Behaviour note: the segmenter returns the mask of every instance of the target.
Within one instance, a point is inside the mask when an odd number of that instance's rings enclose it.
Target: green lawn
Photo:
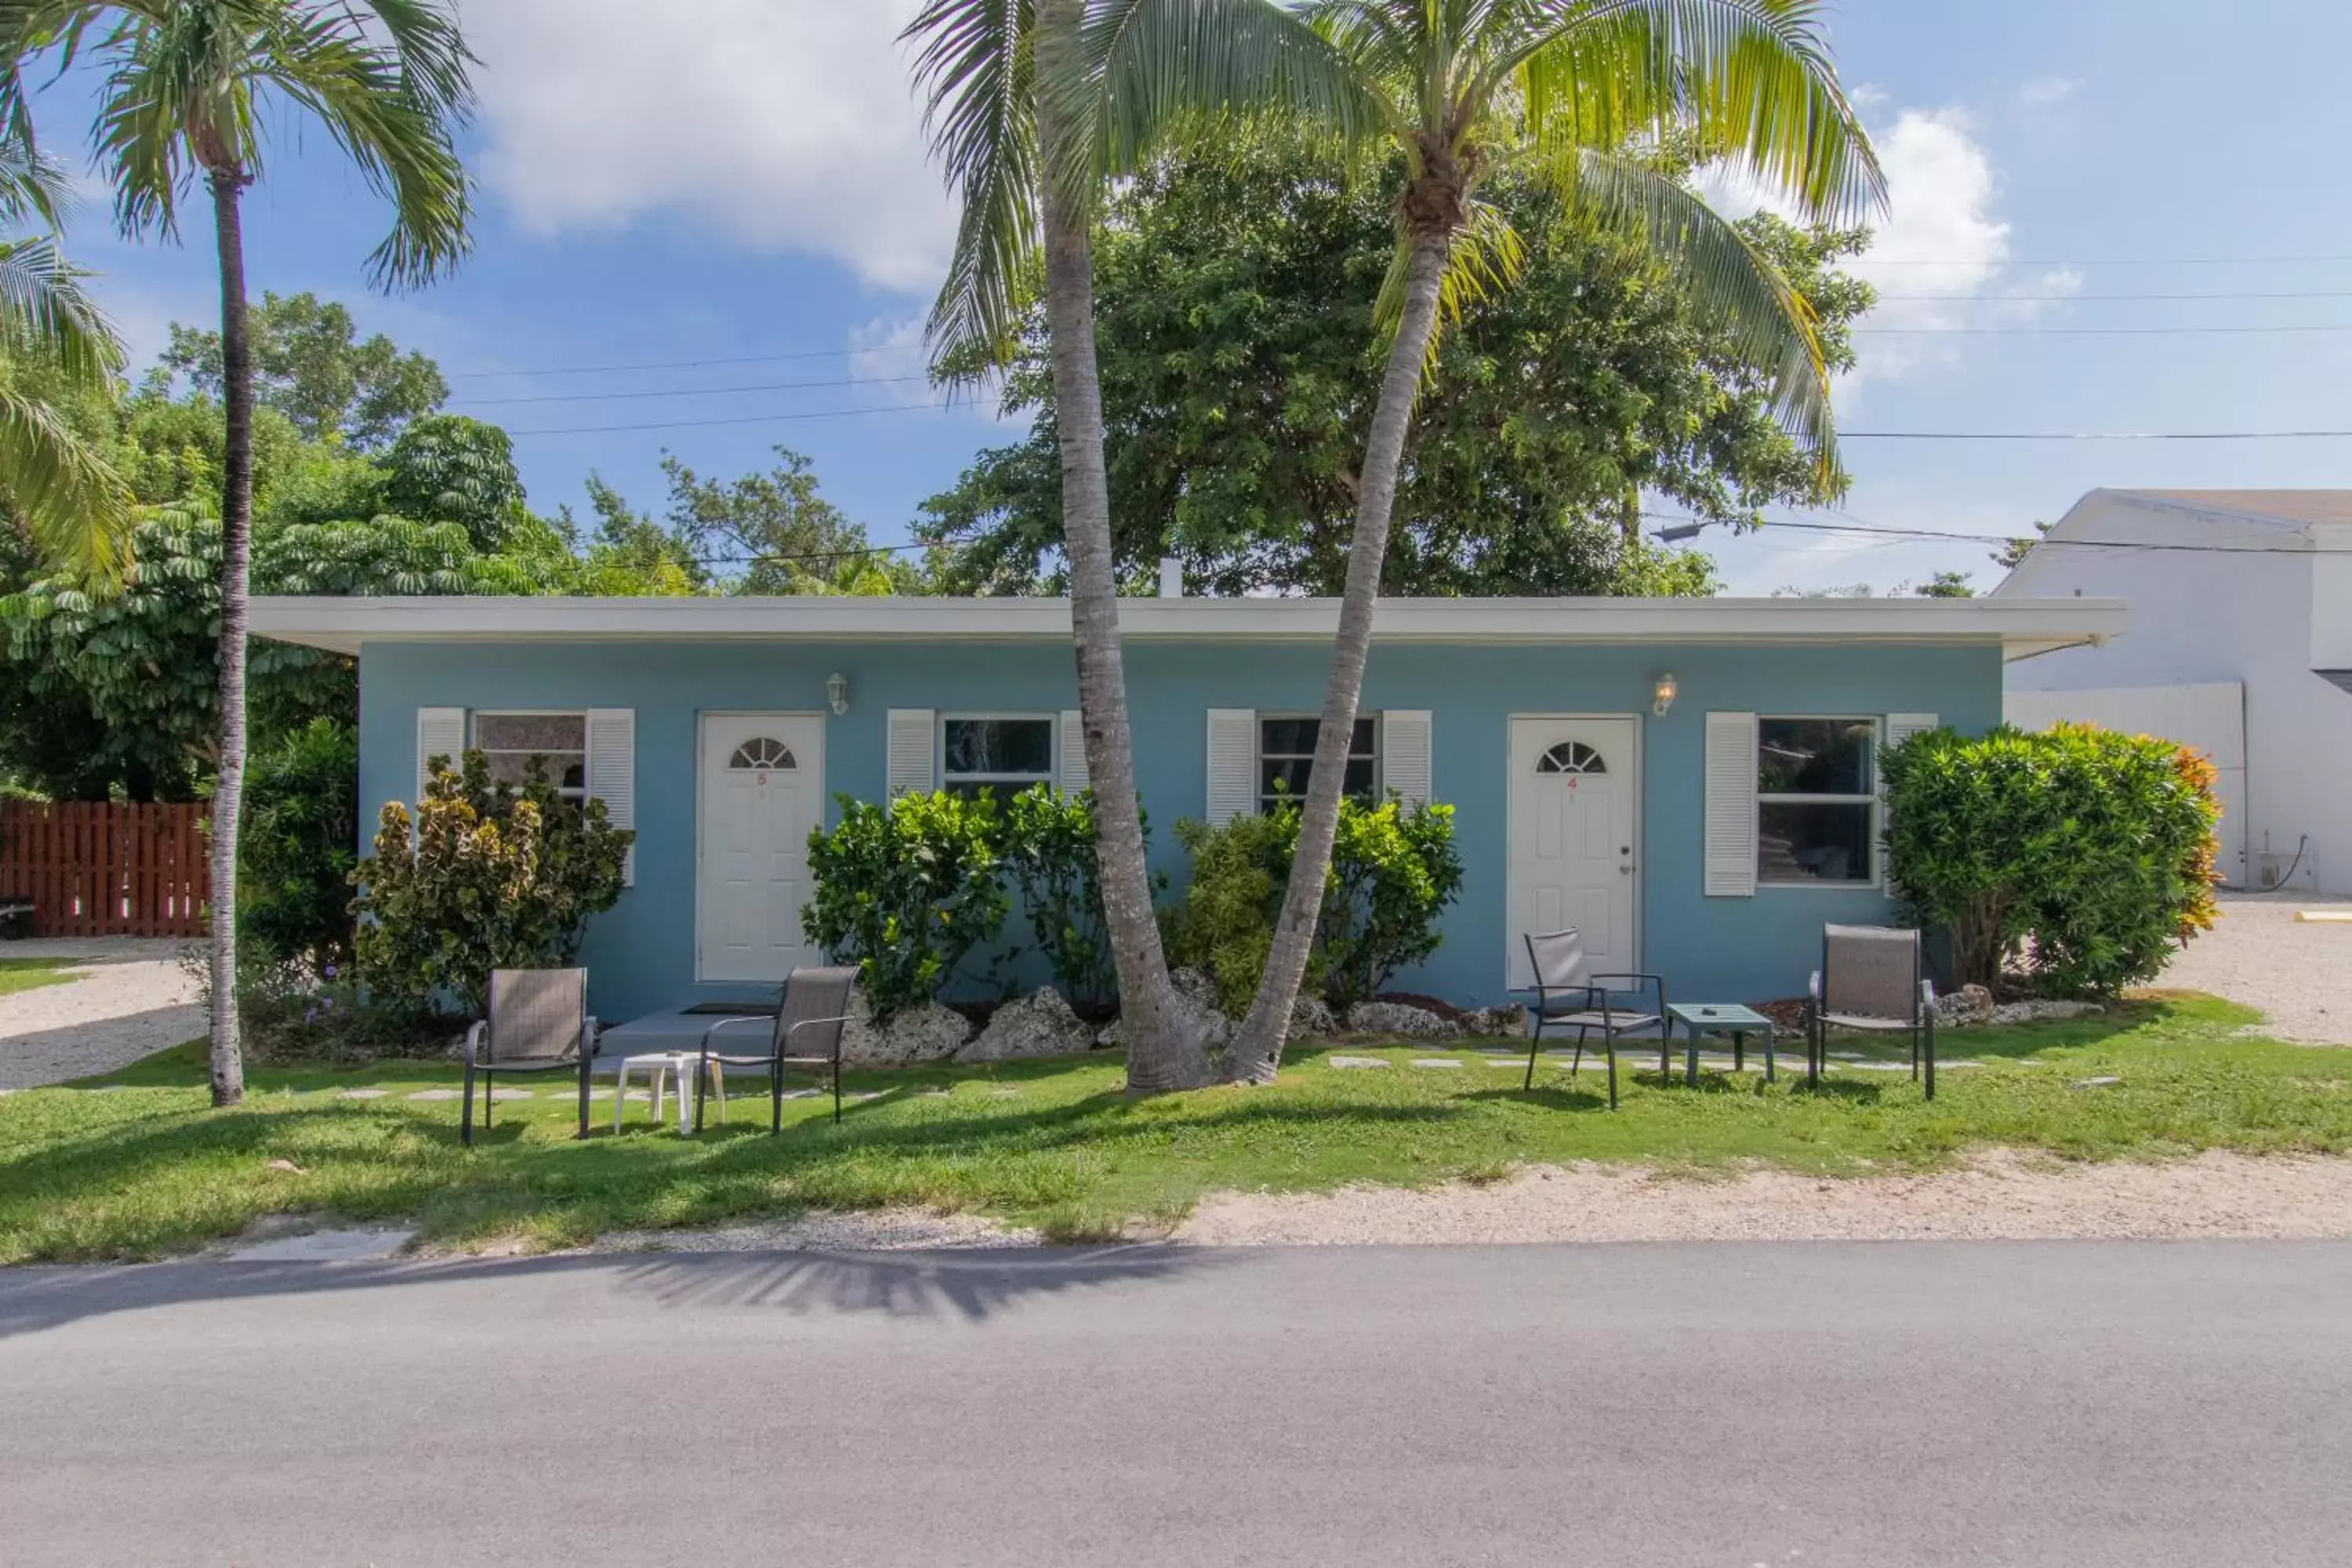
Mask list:
[[[572,1140],[573,1104],[541,1078],[537,1100],[499,1105],[497,1131],[470,1152],[457,1145],[456,1104],[404,1098],[457,1082],[453,1069],[412,1062],[340,1070],[257,1070],[247,1107],[216,1114],[205,1107],[198,1047],[170,1051],[103,1081],[134,1086],[107,1093],[69,1087],[0,1097],[0,1261],[158,1256],[236,1233],[258,1215],[281,1211],[414,1221],[436,1243],[563,1246],[612,1229],[702,1225],[819,1208],[913,1203],[987,1212],[1076,1238],[1180,1216],[1202,1192],[1219,1188],[1325,1189],[1357,1179],[1416,1185],[1454,1176],[1489,1179],[1525,1161],[1642,1161],[1703,1173],[1745,1161],[1831,1174],[1932,1167],[1971,1145],[2027,1146],[2080,1158],[2165,1158],[2218,1146],[2252,1152],[2352,1150],[2352,1050],[2284,1045],[2235,1034],[2252,1015],[2209,997],[2153,996],[2108,1017],[2026,1029],[1947,1034],[1945,1054],[1986,1064],[1948,1070],[1930,1106],[1906,1075],[1842,1067],[1814,1093],[1793,1072],[1768,1089],[1759,1075],[1708,1074],[1697,1090],[1663,1083],[1634,1052],[1620,1112],[1608,1112],[1592,1067],[1572,1084],[1562,1062],[1541,1068],[1534,1092],[1469,1048],[1336,1047],[1295,1051],[1278,1086],[1126,1102],[1113,1058],[856,1075],[852,1090],[872,1091],[835,1130],[817,1100],[788,1102],[783,1137],[765,1136],[764,1101],[739,1100],[731,1127],[690,1141],[654,1129],[639,1106],[615,1138],[606,1100],[591,1142]],[[1388,1057],[1391,1068],[1339,1070],[1326,1058],[1332,1053]],[[1444,1072],[1405,1065],[1438,1054],[1470,1064]],[[380,1099],[339,1099],[353,1087],[388,1089]]]
[[[65,983],[73,978],[70,961],[54,959],[0,957],[0,996]]]

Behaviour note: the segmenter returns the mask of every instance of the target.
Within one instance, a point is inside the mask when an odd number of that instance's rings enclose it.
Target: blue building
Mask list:
[[[1349,788],[1452,803],[1466,879],[1438,952],[1399,986],[1466,1004],[1493,1003],[1527,980],[1521,932],[1579,927],[1598,970],[1656,970],[1684,997],[1749,1001],[1801,994],[1825,921],[1876,922],[1892,913],[1880,847],[1875,746],[1938,723],[1979,732],[2000,721],[2004,662],[2120,633],[2126,609],[2113,600],[1389,600],[1381,605],[1349,773]],[[1062,599],[262,598],[253,607],[256,634],[353,656],[360,666],[362,821],[416,795],[422,759],[475,745],[515,776],[533,753],[637,834],[627,889],[586,942],[595,1010],[611,1019],[751,991],[820,957],[803,940],[809,830],[837,816],[836,795],[876,800],[909,789],[1085,785],[1067,604]],[[1158,598],[1121,604],[1138,773],[1160,864],[1181,892],[1185,868],[1169,825],[1260,810],[1277,783],[1303,788],[1338,605],[1323,600]]]

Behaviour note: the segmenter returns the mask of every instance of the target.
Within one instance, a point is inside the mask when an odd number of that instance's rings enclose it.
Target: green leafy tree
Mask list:
[[[1968,573],[1953,570],[1937,572],[1925,583],[1917,584],[1913,591],[1915,596],[1938,598],[1969,598],[1977,596]]]
[[[1081,1015],[1097,1017],[1113,1009],[1117,999],[1117,976],[1102,897],[1091,792],[1067,794],[1041,784],[1014,795],[1005,806],[1003,859],[1013,889],[1027,914],[1037,950],[1044,954],[1063,994]]]
[[[261,176],[270,116],[289,111],[315,121],[394,210],[395,226],[370,259],[373,280],[388,289],[426,282],[454,265],[468,247],[469,190],[454,142],[471,108],[470,54],[442,0],[6,0],[0,4],[0,118],[29,140],[33,122],[23,73],[46,58],[89,62],[100,73],[92,140],[124,235],[177,238],[179,203],[200,178],[211,201],[223,305],[219,357],[226,437],[223,459],[218,765],[212,811],[211,1090],[216,1105],[243,1099],[236,985],[236,856],[245,759],[247,606],[251,542],[256,369],[246,279],[241,205],[245,191]]]
[[[1263,132],[1216,148],[1155,158],[1115,196],[1095,233],[1097,311],[1117,566],[1122,580],[1145,584],[1158,557],[1181,557],[1191,584],[1219,595],[1271,590],[1337,596],[1344,588],[1361,447],[1379,392],[1380,356],[1362,333],[1394,249],[1393,209],[1402,160],[1350,181],[1299,137]],[[1651,491],[1710,521],[1751,528],[1767,504],[1823,505],[1844,488],[1775,418],[1764,381],[1696,310],[1683,284],[1643,240],[1566,207],[1525,157],[1496,171],[1486,188],[1526,241],[1518,286],[1465,305],[1409,434],[1381,591],[1388,595],[1707,593],[1714,578],[1706,556],[1651,546],[1627,499]],[[921,534],[956,548],[946,559],[949,582],[968,592],[1059,591],[1061,525],[1055,424],[1041,310],[1024,312],[1003,384],[1007,406],[1040,416],[1024,440],[982,453],[953,489],[928,502]],[[1761,215],[1739,226],[1812,309],[1830,370],[1852,364],[1846,323],[1871,300],[1870,289],[1833,268],[1864,241],[1861,232],[1806,231]],[[993,371],[987,356],[966,355],[950,373]]]
[[[436,362],[420,353],[404,352],[382,332],[361,340],[348,307],[305,291],[287,298],[267,290],[248,316],[257,405],[283,413],[306,440],[337,440],[364,453],[390,445],[411,421],[437,411],[447,399],[448,387]],[[217,401],[226,387],[221,333],[174,324],[161,364],[165,373],[184,375],[197,391]]]
[[[1835,79],[1807,0],[1627,0],[1598,7],[1526,0],[1444,5],[1422,0],[1318,0],[1303,8],[1315,26],[1277,28],[1297,14],[1268,0],[1106,0],[1091,37],[1101,73],[1102,138],[1115,160],[1190,110],[1248,109],[1305,111],[1344,145],[1399,154],[1405,165],[1394,208],[1396,247],[1375,302],[1387,354],[1359,469],[1341,610],[1289,889],[1257,995],[1226,1055],[1227,1076],[1255,1082],[1272,1079],[1314,938],[1410,426],[1423,384],[1442,372],[1439,329],[1477,300],[1516,287],[1525,268],[1526,239],[1487,189],[1509,151],[1529,159],[1567,209],[1641,236],[1680,280],[1693,309],[1768,385],[1767,405],[1828,476],[1836,463],[1827,364],[1811,312],[1770,258],[1688,189],[1655,150],[1686,144],[1788,198],[1811,223],[1856,218],[1881,196],[1875,158]],[[1228,13],[1262,18],[1255,37],[1225,18]]]
[[[454,769],[448,757],[430,759],[425,795],[414,812],[398,801],[383,806],[372,858],[354,868],[357,973],[371,993],[398,1006],[418,1008],[455,996],[477,1018],[485,1008],[493,968],[560,966],[574,962],[590,920],[617,901],[633,832],[611,826],[600,799],[579,805],[562,800],[534,758],[522,788],[492,782],[482,752],[468,750]]]
[[[240,842],[240,924],[245,940],[261,957],[300,966],[313,976],[331,979],[351,958],[353,936],[352,874],[356,866],[360,820],[357,793],[358,742],[355,729],[321,719],[257,752]]]
[[[530,521],[524,489],[515,463],[511,437],[499,426],[461,416],[437,415],[416,418],[403,430],[383,459],[384,505],[388,510],[419,521],[456,522],[464,528],[478,550],[493,553],[504,548],[512,534]]]

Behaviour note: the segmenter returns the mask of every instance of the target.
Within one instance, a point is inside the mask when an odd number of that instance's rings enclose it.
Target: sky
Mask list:
[[[2352,206],[2336,198],[2352,106],[2340,80],[2352,13],[2320,0],[2254,0],[2226,27],[2212,6],[2167,0],[1844,0],[1825,14],[1833,54],[1879,148],[1891,198],[1872,251],[1853,267],[1882,291],[1835,401],[1853,489],[1835,512],[1774,513],[1792,526],[1702,537],[1733,594],[1865,584],[1881,593],[1958,569],[1987,589],[2000,577],[1983,543],[1823,531],[1834,527],[2021,534],[2095,487],[2330,487],[2352,483],[2352,439],[2025,441],[1887,439],[1901,433],[2165,433],[2352,429]],[[247,206],[247,255],[253,292],[312,290],[351,303],[362,326],[436,356],[450,377],[453,406],[513,431],[533,505],[582,509],[591,470],[644,506],[659,505],[666,451],[707,475],[761,468],[780,442],[812,457],[825,491],[880,542],[902,542],[922,500],[949,487],[975,450],[1017,434],[970,404],[942,408],[923,381],[919,326],[949,247],[953,215],[929,163],[898,33],[918,0],[461,0],[482,107],[465,150],[481,187],[475,253],[451,279],[420,294],[369,296],[362,266],[387,222],[381,205],[319,132],[290,120]],[[184,247],[123,243],[100,199],[85,205],[66,238],[143,363],[176,321],[210,323],[217,310],[207,216],[195,206]],[[87,110],[68,80],[42,107],[52,150],[79,158]],[[1753,198],[1717,189],[1734,213]]]

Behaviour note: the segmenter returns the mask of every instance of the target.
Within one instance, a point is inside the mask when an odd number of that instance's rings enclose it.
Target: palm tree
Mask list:
[[[929,323],[934,348],[943,358],[960,350],[992,350],[1010,334],[1025,276],[1042,261],[1055,388],[1080,705],[1096,812],[1099,876],[1121,997],[1121,1027],[1130,1093],[1200,1086],[1213,1076],[1205,1051],[1181,1022],[1154,915],[1135,779],[1114,574],[1091,290],[1090,229],[1100,172],[1095,159],[1081,54],[1087,0],[930,0],[904,35],[921,43],[915,73],[927,96],[934,148],[963,205],[956,249]]]
[[[88,578],[106,580],[119,568],[132,521],[128,489],[106,458],[72,427],[53,397],[113,397],[126,356],[109,322],[80,285],[86,274],[65,261],[52,236],[58,226],[66,184],[60,171],[17,137],[0,137],[0,226],[38,225],[43,233],[0,239],[0,488],[27,527],[37,551],[55,564]]]
[[[1328,868],[1399,473],[1414,405],[1446,319],[1516,276],[1521,244],[1499,212],[1477,200],[1480,174],[1499,148],[1526,148],[1567,201],[1602,219],[1638,227],[1752,363],[1772,373],[1777,412],[1826,469],[1835,462],[1827,376],[1809,311],[1774,267],[1706,204],[1642,153],[1664,138],[1685,139],[1821,219],[1864,213],[1884,199],[1875,157],[1843,94],[1814,24],[1814,0],[1254,0],[1259,9],[1312,27],[1264,33],[1255,47],[1207,23],[1234,0],[1101,0],[1087,38],[1114,164],[1190,112],[1276,109],[1310,114],[1345,142],[1401,152],[1405,177],[1396,207],[1398,249],[1378,310],[1391,340],[1362,465],[1348,574],[1296,859],[1260,987],[1226,1057],[1227,1077],[1258,1082],[1273,1077],[1310,949]]]
[[[211,1073],[214,1103],[236,1104],[244,1093],[236,995],[236,850],[245,756],[247,605],[250,548],[253,384],[240,207],[243,192],[261,176],[267,132],[277,118],[296,113],[312,118],[394,209],[394,229],[370,258],[371,282],[387,289],[432,280],[466,253],[470,195],[454,138],[471,112],[470,54],[444,0],[0,0],[0,121],[29,143],[33,131],[23,70],[46,56],[63,68],[89,58],[104,68],[93,131],[96,155],[112,187],[117,222],[125,236],[177,238],[179,202],[200,178],[212,203],[220,279],[226,445],[223,485],[218,773],[211,820]]]

